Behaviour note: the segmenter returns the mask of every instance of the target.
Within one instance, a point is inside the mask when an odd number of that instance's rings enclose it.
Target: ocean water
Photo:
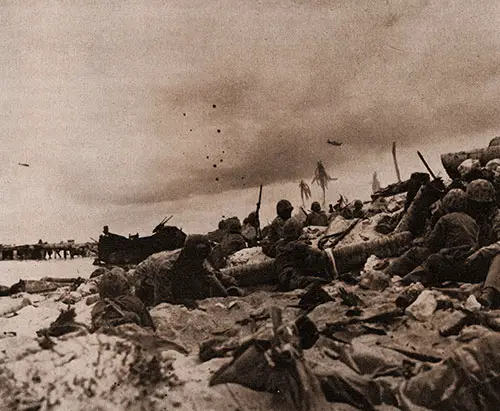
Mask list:
[[[44,277],[55,277],[59,278],[68,277],[74,278],[79,277],[88,278],[97,267],[93,265],[94,257],[89,258],[78,258],[63,260],[27,261],[0,261],[0,284],[9,286],[22,279],[26,280],[31,279],[40,279]]]

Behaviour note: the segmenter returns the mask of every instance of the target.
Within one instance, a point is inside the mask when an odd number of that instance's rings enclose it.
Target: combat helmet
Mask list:
[[[311,210],[315,212],[320,212],[321,210],[321,204],[320,206],[319,202],[315,201],[311,204]]]
[[[290,212],[293,210],[293,206],[292,205],[288,200],[282,199],[277,203],[276,210],[278,215],[281,216]]]
[[[447,212],[464,212],[467,207],[467,195],[463,190],[456,188],[457,189],[452,189],[446,194],[442,200],[442,204],[444,208]]]
[[[227,220],[226,219],[227,224],[226,228],[229,233],[241,233],[242,228],[241,223],[238,217],[232,217]]]
[[[488,181],[484,179],[477,179],[472,181],[467,185],[466,192],[467,199],[479,203],[491,203],[495,201],[496,194],[494,186]]]
[[[283,237],[287,240],[291,241],[296,240],[299,238],[302,233],[302,225],[298,220],[294,218],[289,218],[285,223],[283,227]]]
[[[130,286],[127,280],[125,273],[114,269],[106,273],[101,276],[98,286],[98,290],[101,298],[114,298],[128,293],[130,289]]]

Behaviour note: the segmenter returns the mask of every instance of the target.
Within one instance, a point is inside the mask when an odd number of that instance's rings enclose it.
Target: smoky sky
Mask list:
[[[6,145],[21,159],[37,164],[40,178],[51,179],[50,189],[81,203],[125,204],[152,203],[300,179],[311,181],[316,161],[323,161],[332,177],[342,170],[359,167],[366,152],[372,157],[387,150],[393,140],[401,147],[423,146],[437,140],[498,133],[500,127],[499,4],[494,0],[480,2],[464,1],[287,1],[252,2],[232,1],[127,2],[90,3],[76,0],[20,5],[13,1],[2,6],[2,116],[2,132],[10,137]],[[326,144],[328,138],[344,142],[340,149]]]

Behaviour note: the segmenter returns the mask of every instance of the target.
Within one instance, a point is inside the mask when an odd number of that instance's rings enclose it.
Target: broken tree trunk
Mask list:
[[[372,184],[372,194],[374,194],[379,191],[380,191],[381,187],[380,182],[378,179],[377,172],[375,172],[373,173]]]
[[[84,279],[80,278],[62,278],[48,277],[44,277],[40,280],[42,281],[54,283],[58,283],[67,284],[71,283],[80,282]]]
[[[333,266],[333,271],[339,274],[347,273],[351,270],[362,267],[370,255],[375,255],[380,258],[394,257],[402,254],[411,244],[413,236],[408,232],[404,232],[387,236],[380,239],[358,243],[351,245],[325,249],[325,252],[328,256]],[[254,264],[250,264],[220,269],[221,273],[232,276],[241,287],[263,284],[274,284],[278,282],[278,274],[274,268],[274,259],[262,263]]]
[[[500,158],[500,145],[490,145],[489,147],[480,149],[451,153],[445,153],[441,155],[441,161],[446,171],[451,178],[459,178],[458,167],[464,160],[471,159],[475,159],[479,160],[482,166],[485,166],[487,162],[493,159]]]
[[[396,142],[393,142],[392,149],[392,153],[394,164],[398,182],[401,182],[401,179],[400,172],[397,160],[396,149]]]
[[[392,184],[384,188],[382,188],[371,196],[373,200],[379,197],[386,197],[395,195],[407,192],[412,190],[417,186],[417,190],[421,185],[429,182],[430,180],[429,174],[420,172],[416,172],[411,175],[410,179],[397,183]]]

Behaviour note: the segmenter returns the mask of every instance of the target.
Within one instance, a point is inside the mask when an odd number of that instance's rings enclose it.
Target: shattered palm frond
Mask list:
[[[302,179],[299,184],[300,192],[303,205],[305,208],[305,201],[310,199],[312,195],[311,190],[308,184]]]
[[[330,176],[326,170],[325,166],[323,165],[322,161],[318,161],[317,166],[315,170],[315,174],[313,180],[312,179],[312,184],[317,183],[322,189],[326,189],[328,186],[328,182],[337,180],[337,178],[334,178]]]
[[[326,201],[326,190],[328,187],[328,182],[338,180],[330,176],[326,170],[324,165],[323,165],[322,161],[318,161],[317,164],[314,177],[311,184],[315,183],[319,185],[323,192],[323,207],[325,207]]]

